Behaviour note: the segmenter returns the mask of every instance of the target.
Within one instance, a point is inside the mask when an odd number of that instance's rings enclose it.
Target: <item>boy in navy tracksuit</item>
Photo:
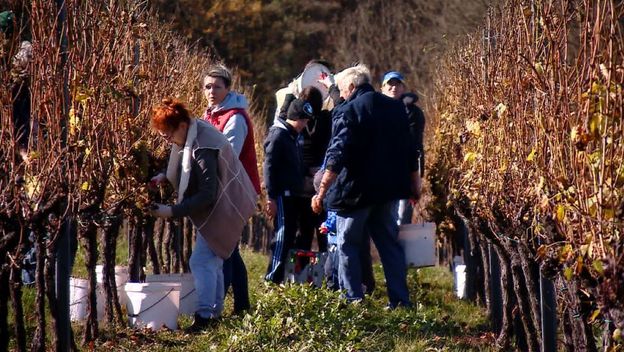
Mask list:
[[[304,175],[304,169],[301,151],[297,142],[299,134],[313,116],[313,110],[310,104],[304,100],[296,99],[290,104],[284,120],[281,116],[270,129],[264,143],[265,159],[263,167],[264,181],[268,196],[265,212],[269,217],[273,219],[275,231],[271,246],[272,255],[271,255],[265,279],[280,284],[284,278],[284,270],[289,250],[294,248],[297,227],[296,196],[300,195],[303,189]]]

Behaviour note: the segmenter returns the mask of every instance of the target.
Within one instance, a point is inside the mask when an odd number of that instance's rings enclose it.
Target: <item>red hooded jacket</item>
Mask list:
[[[245,110],[236,108],[228,110],[221,110],[214,112],[207,110],[203,117],[207,121],[214,125],[222,133],[230,118],[237,114],[241,114],[245,119],[248,132],[246,136],[240,153],[239,158],[251,181],[258,195],[261,191],[259,174],[257,164],[257,159],[255,150],[254,133],[253,125],[250,118]]]

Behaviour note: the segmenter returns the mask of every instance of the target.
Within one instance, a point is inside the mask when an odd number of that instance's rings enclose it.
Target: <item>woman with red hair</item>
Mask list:
[[[160,217],[180,217],[189,216],[198,232],[189,265],[195,281],[195,287],[198,297],[198,307],[193,325],[186,331],[198,332],[212,325],[220,317],[223,310],[224,289],[222,268],[224,259],[229,258],[236,246],[247,220],[255,211],[257,194],[253,185],[232,147],[224,135],[207,122],[190,117],[188,112],[182,103],[176,100],[164,99],[154,110],[151,118],[152,126],[166,141],[172,144],[167,171],[152,178],[152,183],[171,182],[178,193],[176,205],[153,204],[152,215]]]

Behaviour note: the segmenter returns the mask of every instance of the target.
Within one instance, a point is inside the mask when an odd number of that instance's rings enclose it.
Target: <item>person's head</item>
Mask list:
[[[224,65],[215,65],[210,67],[203,80],[203,88],[205,97],[208,102],[208,106],[211,107],[220,104],[225,98],[231,89],[232,79],[231,73]]]
[[[381,92],[385,95],[394,99],[400,99],[401,97],[407,90],[404,77],[397,71],[390,71],[385,73],[383,77],[382,82]]]
[[[302,90],[302,91],[299,95],[299,99],[309,102],[315,114],[318,114],[322,110],[323,102],[323,95],[319,89],[314,86],[308,86]]]
[[[295,99],[290,104],[287,112],[286,121],[289,124],[298,132],[301,132],[305,127],[309,120],[313,118],[315,112],[311,104],[307,101],[300,99]]]
[[[366,66],[362,64],[358,64],[358,65],[348,68],[340,72],[334,76],[336,84],[340,92],[340,96],[344,99],[348,99],[357,87],[371,82],[370,70]]]
[[[181,102],[177,100],[169,98],[164,98],[153,110],[151,118],[151,125],[164,139],[179,146],[184,146],[186,139],[188,128],[191,122],[189,112]]]

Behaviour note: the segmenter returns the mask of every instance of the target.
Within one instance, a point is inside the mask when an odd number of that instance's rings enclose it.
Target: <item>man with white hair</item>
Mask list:
[[[312,198],[312,208],[317,212],[321,211],[324,198],[327,197],[327,208],[337,213],[336,221],[338,236],[339,270],[340,284],[348,300],[355,301],[364,299],[360,263],[360,249],[367,230],[370,235],[380,255],[386,279],[390,308],[401,306],[411,306],[406,280],[407,271],[404,253],[398,241],[398,226],[396,222],[396,200],[419,196],[419,176],[417,163],[410,156],[411,145],[408,122],[404,106],[401,102],[374,91],[370,83],[370,72],[365,65],[357,65],[340,72],[335,78],[341,95],[346,101],[335,115],[333,136],[326,154],[326,168],[321,181],[318,193]]]

